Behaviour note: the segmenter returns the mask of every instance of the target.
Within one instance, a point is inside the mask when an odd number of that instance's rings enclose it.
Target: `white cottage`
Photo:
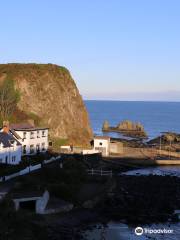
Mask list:
[[[13,136],[9,131],[9,129],[5,126],[4,126],[0,133],[0,163],[9,164],[14,164],[12,165],[19,164],[21,160],[22,148],[21,143],[14,137]]]
[[[94,150],[96,150],[102,153],[103,156],[108,156],[110,151],[110,137],[106,136],[95,136],[94,139]]]
[[[46,152],[48,149],[48,128],[42,128],[36,127],[28,123],[24,123],[26,124],[14,124],[10,125],[10,130],[12,134],[22,145],[22,155],[34,155],[34,154]]]

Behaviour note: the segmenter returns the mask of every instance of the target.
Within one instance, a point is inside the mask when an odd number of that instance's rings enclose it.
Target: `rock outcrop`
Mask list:
[[[102,131],[107,132],[117,132],[121,133],[126,136],[137,138],[146,138],[147,136],[147,135],[142,124],[140,123],[135,123],[131,121],[127,120],[125,120],[118,124],[116,127],[110,126],[109,125],[108,121],[105,121],[102,128]]]
[[[50,134],[51,138],[68,139],[71,144],[87,145],[92,137],[92,131],[89,122],[88,114],[87,112],[81,96],[69,72],[66,68],[51,64],[0,64],[0,82],[7,78],[15,81],[15,87],[20,91],[21,99],[18,105],[18,112],[19,110],[28,115],[35,116],[40,120],[40,124],[48,126],[50,129]]]
[[[138,123],[135,123],[131,121],[127,120],[123,121],[117,125],[117,127],[119,130],[126,131],[141,131],[143,132],[144,130],[144,126],[143,128],[142,124]]]
[[[104,121],[102,129],[104,131],[108,130],[110,126],[109,127],[109,123],[106,119],[106,121]]]

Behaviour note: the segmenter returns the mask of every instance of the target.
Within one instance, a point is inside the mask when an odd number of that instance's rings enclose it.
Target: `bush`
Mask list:
[[[6,120],[10,118],[15,110],[20,99],[20,95],[19,91],[15,90],[14,85],[14,81],[10,79],[6,79],[3,83],[0,88],[0,111],[1,121],[4,120]]]

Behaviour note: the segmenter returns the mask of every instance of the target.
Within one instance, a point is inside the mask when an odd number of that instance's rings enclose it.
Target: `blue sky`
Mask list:
[[[176,0],[106,0],[33,0],[7,0],[1,2],[0,27],[0,63],[15,62],[27,62],[50,63],[66,66],[71,72],[83,97],[87,99],[109,99],[132,100],[147,100],[180,101],[180,1]]]

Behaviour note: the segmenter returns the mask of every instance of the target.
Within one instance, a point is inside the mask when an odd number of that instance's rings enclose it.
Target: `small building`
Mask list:
[[[94,139],[94,150],[101,152],[103,156],[109,156],[110,150],[110,137],[106,136],[95,136]]]
[[[32,124],[26,123],[22,123],[20,124],[11,124],[10,127],[10,131],[15,138],[22,144],[22,155],[34,155],[34,154],[46,152],[48,149],[49,144],[48,141],[48,133],[49,129],[46,127],[42,128],[38,127],[36,127]]]
[[[49,193],[46,189],[46,191],[36,191],[38,190],[32,191],[28,190],[28,191],[19,192],[15,193],[12,194],[12,198],[15,205],[15,210],[17,211],[20,209],[25,209],[33,211],[38,214],[44,214],[47,204],[49,200]]]
[[[123,154],[124,150],[123,147],[123,143],[122,142],[114,141],[111,140],[110,145],[110,154],[118,155]]]
[[[8,164],[12,164],[14,165],[19,164],[20,160],[21,162],[22,148],[21,143],[9,132],[9,128],[5,125],[4,125],[0,133],[0,163]]]
[[[30,210],[28,211],[34,212],[37,214],[51,214],[63,212],[67,212],[73,209],[73,204],[70,203],[65,201],[58,198],[50,197],[49,191],[47,190],[28,190],[30,189],[26,190],[19,189],[14,193],[12,192],[11,196],[14,203],[15,209],[17,211],[21,209]]]

